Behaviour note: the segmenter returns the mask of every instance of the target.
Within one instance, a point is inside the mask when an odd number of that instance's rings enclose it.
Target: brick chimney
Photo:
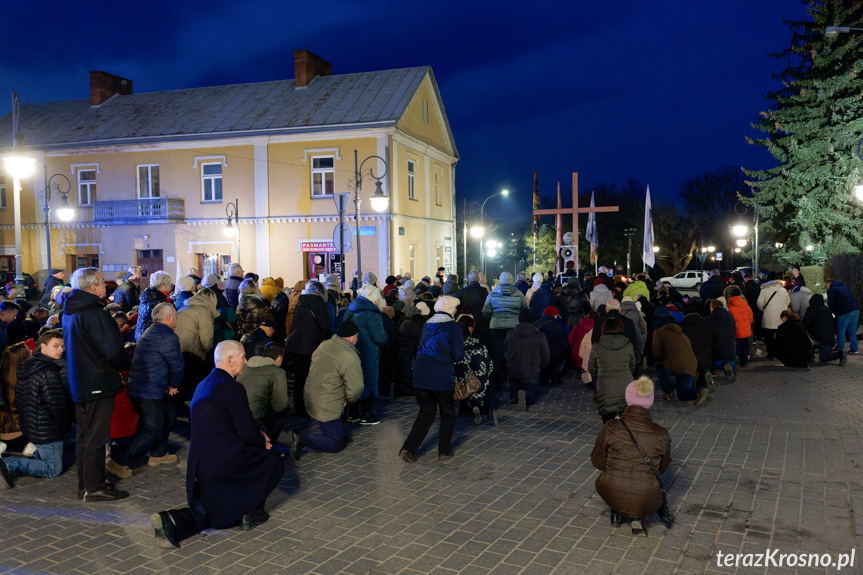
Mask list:
[[[301,88],[309,85],[316,76],[330,76],[332,71],[332,64],[326,61],[307,50],[294,50],[295,62],[295,88]]]
[[[91,106],[98,106],[100,105],[116,94],[123,95],[131,95],[133,92],[133,85],[132,81],[103,71],[90,71],[91,89]]]

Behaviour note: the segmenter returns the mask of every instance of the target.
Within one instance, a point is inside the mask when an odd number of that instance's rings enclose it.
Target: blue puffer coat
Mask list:
[[[543,312],[548,306],[553,306],[557,296],[553,291],[551,283],[545,282],[532,295],[530,303],[530,308],[533,315],[534,321],[538,321],[543,316]]]
[[[518,317],[521,310],[529,309],[524,295],[512,284],[499,284],[488,296],[483,307],[482,312],[486,317],[490,317],[490,329],[507,329],[515,327],[518,323]]]
[[[364,379],[364,390],[360,399],[365,399],[370,396],[378,397],[378,388],[380,347],[387,343],[388,337],[384,328],[380,310],[375,304],[363,297],[359,296],[351,302],[341,321],[351,319],[360,331],[356,346],[360,354]]]
[[[133,359],[127,387],[127,391],[130,397],[154,400],[165,398],[168,387],[179,388],[184,374],[184,362],[181,351],[179,338],[170,327],[160,323],[153,323],[138,340]]]
[[[413,388],[435,391],[453,391],[456,372],[455,363],[464,359],[465,355],[462,325],[457,324],[451,316],[443,312],[438,312],[424,324],[417,352],[413,372]]]

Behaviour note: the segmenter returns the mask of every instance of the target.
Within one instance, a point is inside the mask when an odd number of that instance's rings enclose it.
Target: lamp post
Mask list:
[[[481,223],[480,227],[484,229],[484,207],[487,202],[491,199],[497,196],[501,195],[508,198],[509,191],[505,189],[500,192],[491,195],[485,199],[481,206]],[[485,265],[485,246],[482,240],[480,245],[481,249],[481,262],[480,267],[483,274],[486,272]]]
[[[75,209],[70,206],[67,197],[71,189],[71,183],[65,175],[61,174],[56,174],[47,179],[47,167],[45,168],[46,182],[46,189],[39,191],[38,195],[42,205],[42,209],[45,217],[46,233],[47,261],[47,267],[49,275],[52,268],[51,261],[51,247],[50,218],[52,210],[50,204],[52,191],[55,191],[61,195],[61,204],[60,208],[56,210],[58,218],[63,221],[69,221],[75,217]],[[65,180],[65,188],[61,185]]]
[[[235,198],[235,202],[229,202],[226,206],[227,226],[224,230],[225,235],[228,237],[236,237],[237,241],[237,263],[239,263],[240,257],[240,233],[239,226],[238,203],[238,199]],[[235,228],[232,224],[232,221],[237,223]]]
[[[22,256],[20,194],[21,190],[20,179],[29,177],[35,169],[35,160],[28,156],[16,153],[19,136],[20,107],[17,95],[14,91],[12,97],[12,147],[13,151],[11,155],[3,158],[7,171],[13,179],[14,225],[16,253],[15,257],[16,267],[16,291],[15,295],[16,299],[25,297],[25,286],[23,285]]]
[[[386,176],[388,169],[386,160],[378,156],[374,155],[368,157],[358,164],[358,153],[355,149],[355,172],[353,180],[348,180],[348,189],[354,191],[355,195],[354,201],[355,205],[355,210],[357,245],[356,244],[358,280],[362,282],[361,247],[360,207],[361,201],[360,194],[363,180],[368,176],[375,180],[375,191],[370,201],[372,209],[379,213],[386,211],[389,205],[389,198],[382,192],[381,180]],[[366,171],[362,170],[366,162],[373,159],[383,161],[384,171],[380,176],[375,176],[373,169],[371,167]]]
[[[863,31],[863,28],[845,27],[833,26],[829,26],[825,28],[825,37],[835,37],[842,33],[849,33],[852,31]]]

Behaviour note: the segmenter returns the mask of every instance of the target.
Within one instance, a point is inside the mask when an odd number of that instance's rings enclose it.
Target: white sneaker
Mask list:
[[[27,443],[27,444],[22,452],[25,456],[29,457],[33,457],[37,449],[34,443],[31,442]]]

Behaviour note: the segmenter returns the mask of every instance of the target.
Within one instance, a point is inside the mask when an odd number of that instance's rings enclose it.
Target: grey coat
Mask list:
[[[588,365],[588,370],[596,384],[597,403],[600,415],[615,413],[622,413],[627,407],[625,396],[626,387],[635,379],[633,375],[636,365],[635,353],[629,339],[625,335],[608,334],[603,336],[593,346]]]

